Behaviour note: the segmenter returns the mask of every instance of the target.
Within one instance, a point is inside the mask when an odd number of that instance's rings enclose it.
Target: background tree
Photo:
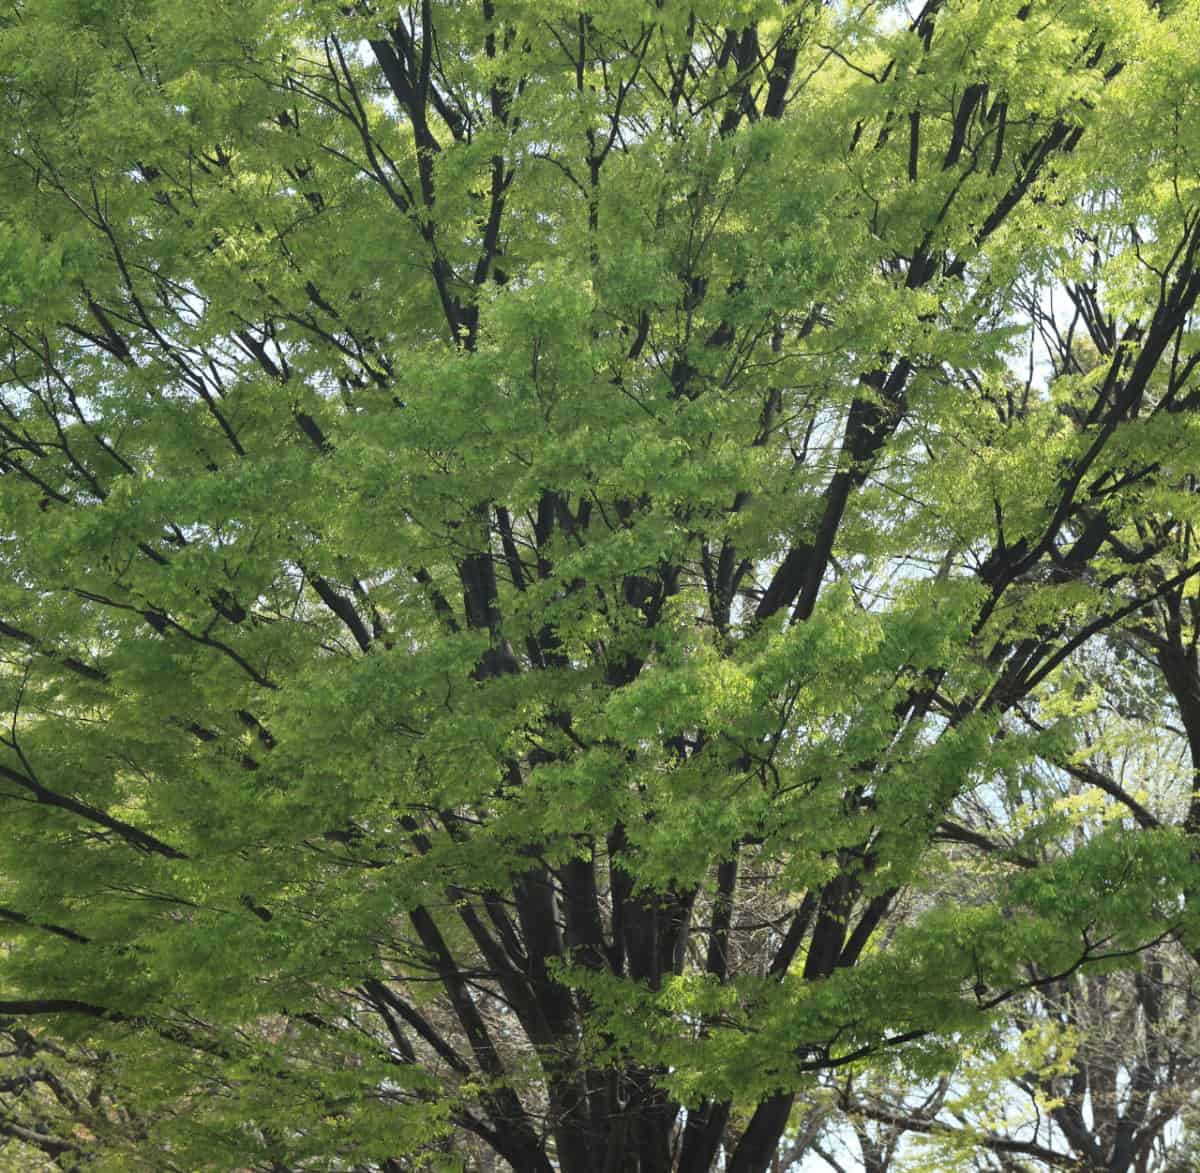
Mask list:
[[[1119,819],[1050,858],[989,833],[989,792],[1028,807],[1033,828],[1055,824],[1030,771],[1079,765],[1080,670],[1094,641],[1194,597],[1195,299],[1200,295],[1195,3],[931,2],[919,10],[810,3],[421,3],[395,8],[286,0],[142,0],[100,5],[38,0],[0,16],[3,127],[0,631],[5,646],[0,897],[22,929],[2,968],[0,1014],[57,1016],[59,1032],[112,1054],[127,1113],[151,1123],[118,1154],[124,1168],[400,1168],[494,1157],[521,1171],[766,1170],[801,1092],[817,1074],[885,1053],[927,1077],[1020,992],[1057,989],[1084,965],[1179,935],[1194,948],[1195,820]],[[1011,375],[1027,333],[1062,328],[1038,291],[1067,289],[1097,354],[1091,369]],[[991,870],[969,900],[930,899],[907,919],[894,914],[915,883],[967,849]]]
[[[806,1158],[809,1169],[822,1159],[831,1169],[922,1170],[1182,1170],[1194,1163],[1194,1109],[1197,1099],[1196,968],[1189,953],[1173,942],[1148,950],[1135,970],[1084,969],[1012,1001],[991,1035],[972,1038],[956,1066],[933,1079],[914,1080],[903,1068],[866,1063],[827,1075],[795,1116],[779,1158],[786,1169]],[[933,858],[938,866],[913,882],[905,899],[893,906],[892,920],[916,918],[931,904],[978,901],[1002,868],[1032,868],[1069,855],[1116,820],[1133,834],[1140,818],[1166,823],[1183,821],[1192,789],[1189,751],[1160,673],[1122,631],[1109,646],[1094,644],[1070,691],[1086,699],[1075,721],[1077,757],[1059,765],[1044,761],[1024,774],[1019,788],[971,796],[956,808],[955,842]]]
[[[1062,983],[1061,988],[1024,999],[1016,1015],[1016,1030],[1001,1031],[984,1046],[974,1045],[955,1071],[923,1084],[905,1078],[829,1077],[830,1096],[817,1131],[800,1129],[779,1167],[818,1168],[817,1157],[836,1172],[861,1168],[875,1173],[958,1170],[986,1173],[1062,1169],[1117,1173],[1175,1173],[1194,1166],[1196,1086],[1195,981],[1188,982],[1191,959],[1161,948],[1151,952],[1143,968],[1132,973],[1083,972]]]

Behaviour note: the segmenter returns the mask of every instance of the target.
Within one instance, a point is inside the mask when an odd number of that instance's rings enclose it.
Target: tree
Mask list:
[[[1175,942],[1148,949],[1132,971],[1084,968],[1057,983],[1046,983],[1013,1001],[991,1037],[974,1038],[955,1069],[930,1080],[912,1081],[900,1070],[830,1073],[819,1135],[799,1133],[796,1139],[836,1168],[876,1168],[880,1170],[1091,1170],[1120,1173],[1184,1170],[1194,1165],[1199,1046],[1196,1039],[1197,974],[1193,959]],[[1192,787],[1178,728],[1148,728],[1142,709],[1153,681],[1138,664],[1107,672],[1108,695],[1079,726],[1091,749],[1086,763],[1045,775],[1046,796],[1039,808],[1060,811],[1060,835],[1048,836],[1049,826],[1029,827],[1025,805],[992,811],[991,835],[1003,839],[1026,868],[1072,852],[1116,818],[1134,822],[1127,807],[1110,792],[1124,793],[1145,816],[1167,819],[1186,809]],[[958,874],[940,883],[956,889],[949,898],[969,899],[989,878],[963,854]],[[839,1160],[841,1149],[858,1150],[849,1161]],[[1105,788],[1082,781],[1090,775],[1103,780]]]
[[[90,1160],[94,1150],[102,1146],[119,1148],[138,1133],[136,1122],[130,1120],[114,1097],[106,1054],[83,1048],[63,1048],[42,1030],[29,1031],[11,1019],[0,1020],[0,1171],[19,1173],[77,1167]]]
[[[1026,781],[1040,769],[1078,770],[1094,648],[1172,605],[1194,669],[1196,384],[1200,238],[1195,1],[931,0],[923,8],[761,0],[336,4],[323,0],[15,0],[0,17],[3,72],[0,638],[4,648],[0,900],[17,935],[0,971],[0,1011],[104,1055],[136,1129],[106,1142],[123,1169],[397,1169],[463,1165],[577,1173],[768,1169],[799,1093],[821,1073],[884,1054],[928,1077],[1023,991],[1057,988],[1083,967],[1177,937],[1194,946],[1197,820],[1136,819],[1137,797],[1091,780],[1131,814],[1051,859],[990,833],[988,814],[1002,799],[1026,808],[1032,837],[1060,817]],[[987,878],[966,901],[912,892],[965,853]],[[1039,372],[1055,330],[1090,337],[1093,366]]]
[[[1159,947],[1134,973],[1081,971],[1053,990],[1023,998],[1015,1026],[966,1052],[957,1070],[921,1084],[900,1076],[890,1083],[874,1073],[828,1076],[827,1101],[811,1127],[798,1129],[786,1151],[785,1169],[812,1153],[834,1171],[861,1167],[874,1173],[960,1170],[999,1173],[1064,1169],[1116,1173],[1173,1173],[1194,1167],[1197,1088],[1195,1022],[1196,987],[1185,954]]]
[[[1083,1169],[1119,1173],[1186,1168],[1185,1151],[1195,1139],[1187,1134],[1196,1097],[1195,987],[1186,960],[1161,949],[1151,952],[1143,968],[1133,973],[1081,973],[1030,1005],[1023,1050],[1040,1050],[1036,1070],[1017,1070],[1009,1058],[1007,1077],[1012,1083],[973,1105],[957,1103],[960,1152],[965,1140],[991,1156],[991,1163],[975,1166],[1000,1170],[1015,1158],[1033,1168]],[[1000,1137],[988,1136],[980,1117],[1006,1124]],[[1011,1102],[1020,1094],[1025,1112],[1004,1111],[1000,1102],[1005,1093]],[[932,1167],[952,1168],[953,1162],[936,1157]],[[931,1140],[954,1134],[934,1129],[929,1135]]]
[[[1177,1172],[1195,1165],[1197,1087],[1196,967],[1186,951],[1175,942],[1147,949],[1133,971],[1083,967],[1060,982],[1045,983],[1012,1000],[991,1034],[972,1037],[955,1067],[929,1079],[913,1080],[901,1064],[860,1063],[825,1075],[822,1095],[810,1095],[789,1126],[782,1168],[820,1158],[831,1170],[929,1171],[970,1170],[993,1173],[1064,1169],[1130,1173]],[[961,803],[954,817],[979,839],[1003,848],[1007,866],[1034,868],[1070,855],[1114,820],[1125,820],[1127,834],[1142,820],[1182,821],[1193,789],[1186,737],[1163,697],[1168,687],[1152,663],[1132,653],[1127,633],[1092,648],[1087,667],[1105,683],[1075,722],[1082,753],[1064,767],[1031,771],[1023,780],[1024,794]],[[967,843],[955,845],[952,870],[932,871],[914,883],[907,900],[893,907],[892,916],[913,919],[932,902],[978,901],[996,873],[973,858]]]

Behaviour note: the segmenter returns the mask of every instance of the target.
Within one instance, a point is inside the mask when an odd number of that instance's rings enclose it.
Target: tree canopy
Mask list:
[[[1,1086],[0,1132],[60,1163],[160,1170],[513,1169],[521,1173],[763,1173],[820,1081],[881,1066],[916,1085],[951,1069],[964,1045],[1093,987],[1128,994],[1139,959],[1200,953],[1200,697],[1196,470],[1200,469],[1200,4],[1195,0],[654,0],[363,0],[9,0],[0,12],[0,923],[0,1022],[27,1065]],[[1144,1133],[1095,1118],[1075,1157],[1094,1169],[1131,1169]]]

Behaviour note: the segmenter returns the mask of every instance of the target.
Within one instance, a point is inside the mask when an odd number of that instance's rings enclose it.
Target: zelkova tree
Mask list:
[[[1121,636],[1195,671],[1200,380],[1193,308],[1200,291],[1200,5],[1193,0],[933,0],[924,7],[747,0],[349,4],[321,0],[16,0],[0,13],[3,161],[0,165],[0,644],[3,654],[0,1014],[94,1054],[109,1111],[93,1111],[54,1159],[160,1170],[510,1168],[526,1173],[747,1173],[768,1169],[807,1080],[883,1053],[929,1077],[1019,994],[1194,931],[1200,806],[1162,817],[1091,763],[1081,730]],[[1069,853],[1038,852],[1065,814],[1036,778],[1075,770],[1112,814]],[[938,886],[939,872],[970,866],[987,882]],[[1016,809],[1016,832],[993,834],[989,813]]]

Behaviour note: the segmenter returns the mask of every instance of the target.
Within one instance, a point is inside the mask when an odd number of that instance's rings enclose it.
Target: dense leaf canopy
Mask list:
[[[1017,999],[1172,939],[1197,949],[1200,727],[1195,526],[1200,455],[1200,62],[1197,0],[930,0],[923,8],[863,0],[423,0],[402,6],[322,0],[9,0],[0,12],[0,887],[0,1013],[105,1089],[55,1135],[0,1110],[0,1131],[57,1159],[154,1170],[504,1168],[526,1173],[762,1173],[821,1073],[885,1061],[931,1079]],[[1172,789],[1156,777],[1146,735],[1167,728],[1188,760]]]

